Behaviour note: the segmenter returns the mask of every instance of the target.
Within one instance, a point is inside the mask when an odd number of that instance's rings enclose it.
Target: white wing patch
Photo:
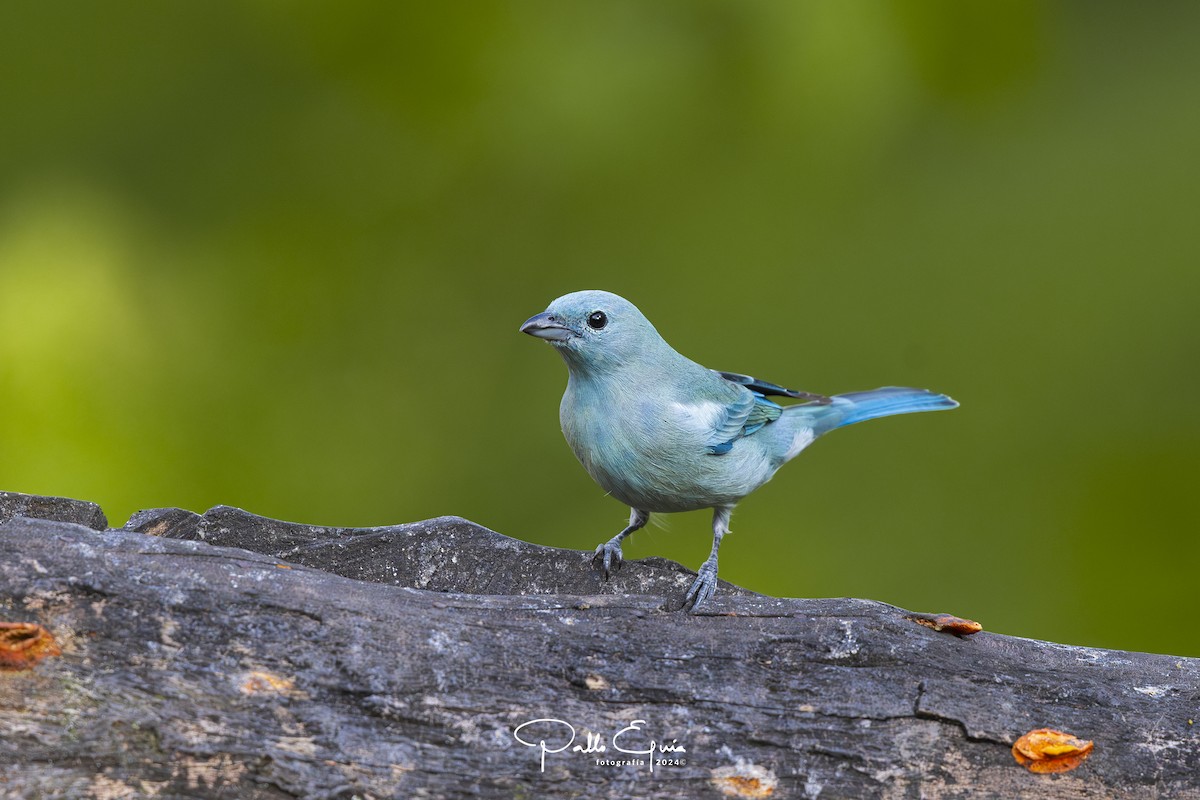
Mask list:
[[[816,439],[813,430],[809,428],[802,428],[796,431],[792,442],[785,455],[785,460],[791,460]]]
[[[726,412],[726,406],[710,400],[698,403],[686,403],[674,402],[670,404],[671,411],[678,416],[685,427],[693,429],[707,437],[711,435],[717,427],[723,423]]]

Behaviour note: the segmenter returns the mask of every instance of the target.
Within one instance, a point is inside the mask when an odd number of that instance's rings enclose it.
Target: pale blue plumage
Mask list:
[[[928,390],[894,387],[827,397],[789,389],[745,375],[712,371],[675,352],[636,307],[616,294],[588,290],[557,298],[546,311],[529,319],[520,330],[552,343],[567,363],[570,378],[559,410],[563,433],[576,456],[597,483],[632,509],[630,526],[597,549],[597,559],[605,576],[621,565],[620,541],[645,524],[651,513],[713,508],[714,547],[686,598],[694,611],[716,588],[717,553],[733,507],[822,434],[839,427],[882,416],[954,408],[957,402]],[[782,407],[769,397],[795,398],[806,402]]]

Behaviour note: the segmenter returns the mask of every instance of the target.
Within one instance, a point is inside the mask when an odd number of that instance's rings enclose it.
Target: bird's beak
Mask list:
[[[548,312],[543,312],[530,318],[520,327],[520,331],[535,337],[553,342],[561,342],[578,335],[576,331],[564,324],[559,317]]]

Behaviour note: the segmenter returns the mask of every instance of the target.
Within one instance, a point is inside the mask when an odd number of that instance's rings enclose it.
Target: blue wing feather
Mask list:
[[[737,439],[749,436],[780,417],[784,409],[757,392],[747,390],[736,400],[727,406],[723,420],[714,430],[708,444],[709,454],[722,455],[729,452]]]

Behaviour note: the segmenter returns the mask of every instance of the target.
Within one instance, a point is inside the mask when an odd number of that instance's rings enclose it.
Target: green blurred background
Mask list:
[[[825,393],[896,384],[935,387],[962,401],[959,411],[872,422],[824,439],[740,507],[722,554],[722,577],[766,594],[856,596],[976,618],[990,630],[1067,642],[1199,656],[1200,464],[1197,187],[1200,182],[1198,3],[1098,3],[638,1],[470,3],[9,3],[0,13],[0,489],[97,500],[116,526],[139,507],[231,505],[291,521],[368,527],[454,513],[531,542],[590,549],[620,529],[628,512],[591,483],[562,440],[556,414],[566,370],[549,347],[517,333],[519,323],[568,290],[603,287],[633,299],[678,349],[703,363]],[[695,568],[710,548],[708,513],[693,512],[633,537],[626,556],[667,555]]]

